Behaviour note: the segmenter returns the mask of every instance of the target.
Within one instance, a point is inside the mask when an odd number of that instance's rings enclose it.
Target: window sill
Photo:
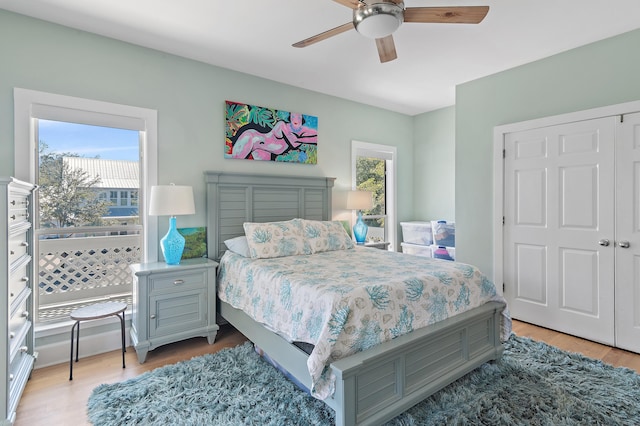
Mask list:
[[[68,320],[52,323],[35,324],[34,329],[34,334],[36,339],[59,335],[69,333],[75,321],[69,319]],[[114,318],[109,317],[100,319],[82,322],[82,329],[89,329],[113,323]],[[125,321],[130,321],[131,317],[131,309],[125,311]]]

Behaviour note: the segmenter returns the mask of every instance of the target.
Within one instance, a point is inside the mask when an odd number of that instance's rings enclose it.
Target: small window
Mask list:
[[[363,212],[363,219],[368,226],[367,241],[372,242],[390,242],[389,250],[395,250],[396,229],[395,208],[395,169],[394,164],[396,153],[396,147],[353,141],[352,146],[352,188],[372,192],[373,196],[373,208]]]
[[[382,242],[387,240],[385,231],[386,209],[386,160],[380,158],[364,156],[357,156],[356,161],[356,189],[373,193],[373,209],[363,212],[363,219],[369,228],[368,233],[368,240],[374,242]]]
[[[122,206],[128,206],[129,204],[129,192],[127,191],[120,191],[120,200],[119,205]]]

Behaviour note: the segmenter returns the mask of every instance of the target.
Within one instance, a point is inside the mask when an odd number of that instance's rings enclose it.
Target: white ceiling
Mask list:
[[[439,0],[405,0],[405,7],[466,5],[489,5],[491,10],[479,25],[405,23],[393,34],[399,59],[380,64],[374,41],[364,37],[352,30],[303,49],[293,48],[292,43],[351,21],[351,9],[330,0],[0,0],[0,8],[147,47],[296,86],[411,115],[455,104],[456,85],[640,27],[640,1],[636,0]]]

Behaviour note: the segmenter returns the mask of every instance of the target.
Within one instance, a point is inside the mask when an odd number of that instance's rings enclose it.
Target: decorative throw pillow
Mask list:
[[[309,243],[313,253],[338,250],[351,249],[355,246],[351,238],[345,230],[341,222],[337,221],[315,221],[301,219],[305,238]]]
[[[233,252],[242,256],[247,257],[251,257],[246,236],[241,236],[226,240],[224,242],[228,249]]]
[[[292,219],[292,220],[280,222],[256,223],[247,222],[243,224],[251,258],[270,258],[297,255],[311,254],[312,252],[310,247],[303,237],[303,232],[301,219]]]

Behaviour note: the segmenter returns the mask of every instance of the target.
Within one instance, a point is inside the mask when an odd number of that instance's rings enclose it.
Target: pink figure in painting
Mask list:
[[[296,113],[290,113],[290,122],[278,121],[274,127],[267,133],[262,133],[255,129],[246,129],[239,135],[233,145],[231,155],[232,158],[247,158],[250,152],[255,160],[270,160],[272,154],[279,155],[292,148],[296,148],[304,143],[317,143],[317,133],[315,129],[304,126],[302,114]]]

